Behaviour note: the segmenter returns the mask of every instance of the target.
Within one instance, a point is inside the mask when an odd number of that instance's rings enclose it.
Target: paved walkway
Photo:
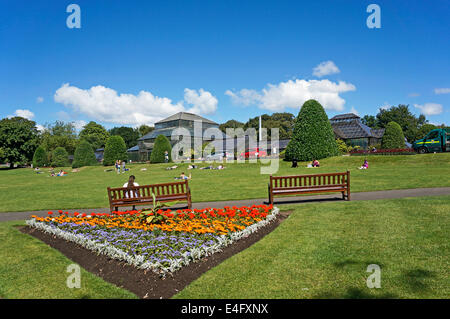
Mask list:
[[[441,187],[439,188],[422,188],[379,191],[351,193],[351,201],[388,199],[411,197],[450,195],[450,187]],[[333,195],[301,196],[294,197],[280,198],[275,197],[274,205],[298,204],[316,202],[316,203],[327,202],[344,202],[340,193]],[[267,198],[263,199],[252,199],[228,201],[204,202],[193,203],[193,208],[202,209],[208,207],[220,208],[226,206],[247,206],[263,204],[267,204]],[[28,219],[30,215],[47,216],[48,209],[39,211],[25,212],[10,212],[0,213],[0,222],[16,220],[23,220]],[[68,212],[91,213],[91,212],[102,213],[109,212],[109,208],[95,208],[93,209],[79,209],[63,210]],[[187,208],[183,204],[171,206],[170,209]],[[57,213],[57,210],[52,211]]]

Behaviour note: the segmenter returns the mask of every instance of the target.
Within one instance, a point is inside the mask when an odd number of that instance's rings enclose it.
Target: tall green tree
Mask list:
[[[4,163],[19,164],[25,164],[31,162],[35,151],[39,144],[40,140],[38,131],[35,122],[21,117],[14,117],[10,118],[5,118],[0,121],[0,162]]]
[[[141,137],[149,133],[150,132],[151,132],[156,128],[143,124],[139,126],[138,129],[140,136],[138,137]]]
[[[293,160],[304,161],[310,161],[314,159],[319,159],[339,155],[338,148],[330,122],[325,111],[319,102],[315,100],[308,100],[303,104],[296,120],[293,132],[293,136],[288,145],[285,152],[285,159],[289,161]]]
[[[103,158],[103,165],[107,166],[114,165],[116,160],[127,160],[128,157],[126,144],[121,136],[115,135],[117,136],[110,136],[105,146]]]
[[[130,127],[120,126],[122,127],[115,127],[109,130],[109,134],[112,136],[116,135],[120,136],[124,139],[125,143],[127,146],[127,148],[131,148],[137,144],[137,140],[140,136],[139,130],[138,129],[134,129]]]
[[[52,153],[52,158],[51,165],[55,167],[65,167],[69,166],[69,162],[68,155],[67,151],[62,147],[58,147],[54,149]]]
[[[401,126],[397,123],[393,121],[390,121],[386,126],[385,132],[382,138],[382,142],[381,145],[382,149],[391,149],[404,148],[405,146],[405,137],[402,130]]]
[[[438,128],[438,127],[432,124],[431,124],[428,123],[421,126],[418,132],[417,139],[421,139],[425,137],[431,130]]]
[[[46,166],[49,164],[47,152],[45,151],[44,147],[40,146],[38,146],[33,156],[33,166],[36,167],[41,167]]]
[[[74,158],[72,165],[72,168],[76,168],[86,166],[92,166],[96,164],[97,164],[97,162],[94,151],[92,145],[87,142],[86,140],[82,140],[78,145],[75,151]]]
[[[365,115],[362,119],[361,117],[361,122],[371,128],[378,128],[378,122],[376,117],[372,115]]]
[[[96,149],[104,147],[110,135],[106,129],[102,125],[97,123],[91,120],[88,124],[86,124],[80,132],[79,135],[80,140],[85,140],[88,142]]]
[[[73,155],[78,142],[76,130],[74,124],[70,122],[66,123],[62,121],[56,121],[52,124],[45,124],[45,130],[41,133],[42,139],[42,145],[49,155],[51,161],[51,155],[54,149],[58,147],[62,147],[71,155]]]
[[[395,122],[400,125],[405,136],[410,143],[414,142],[420,135],[420,127],[427,123],[426,117],[422,114],[417,117],[409,111],[409,106],[401,104],[397,106],[392,106],[387,109],[380,109],[379,113],[376,115],[378,127],[387,128],[387,124],[391,122]]]
[[[172,160],[171,155],[171,145],[169,140],[163,135],[158,135],[156,139],[155,140],[154,146],[150,156],[150,162],[153,163],[164,163],[165,161],[165,151],[167,151],[169,156],[169,162],[173,161]]]

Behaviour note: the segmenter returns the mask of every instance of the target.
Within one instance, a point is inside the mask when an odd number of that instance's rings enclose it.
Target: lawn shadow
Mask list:
[[[395,294],[387,293],[379,295],[373,295],[366,292],[363,289],[351,287],[353,288],[348,288],[345,292],[339,293],[327,291],[317,294],[312,297],[314,299],[396,299],[400,298]]]
[[[426,284],[427,279],[433,278],[437,277],[435,272],[418,268],[413,270],[404,271],[400,277],[402,281],[406,283],[411,290],[415,292],[422,291],[431,289],[427,283]]]

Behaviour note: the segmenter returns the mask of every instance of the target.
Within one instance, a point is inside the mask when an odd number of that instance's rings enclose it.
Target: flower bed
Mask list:
[[[270,205],[256,205],[249,207],[226,207],[222,209],[207,208],[202,210],[159,210],[153,214],[144,215],[139,211],[82,214],[76,213],[71,214],[61,211],[57,213],[49,212],[47,217],[32,216],[26,223],[30,226],[63,239],[74,242],[88,249],[108,256],[112,258],[125,261],[141,269],[149,269],[164,276],[179,269],[183,266],[219,251],[224,247],[256,231],[276,218],[279,210]]]

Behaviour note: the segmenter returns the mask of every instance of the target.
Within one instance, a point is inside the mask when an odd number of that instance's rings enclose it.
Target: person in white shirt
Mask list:
[[[139,186],[139,184],[135,182],[135,177],[134,175],[130,175],[128,182],[127,182],[122,186],[125,187],[130,188],[134,186],[134,187]],[[130,198],[137,197],[138,195],[137,190],[133,191],[135,192],[131,191],[127,191],[125,195],[125,198]],[[134,210],[134,205],[133,208]]]

